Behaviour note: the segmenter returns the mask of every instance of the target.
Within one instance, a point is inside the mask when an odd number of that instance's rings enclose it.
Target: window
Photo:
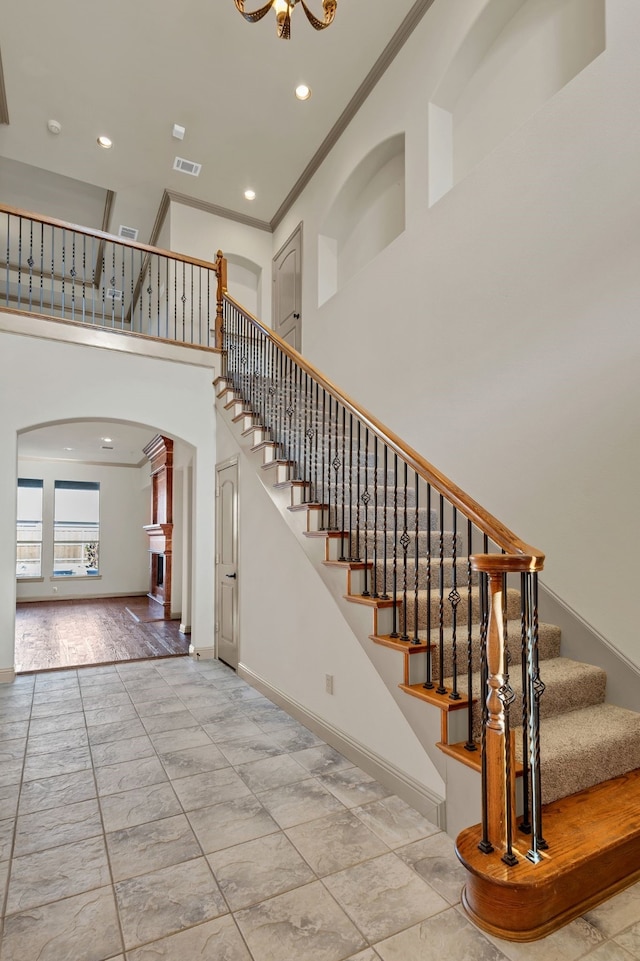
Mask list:
[[[37,577],[42,577],[42,528],[43,506],[43,481],[38,479],[18,478],[17,499],[17,549],[16,576],[20,578]]]
[[[100,486],[98,482],[54,481],[54,553],[53,576],[84,576],[99,575],[99,506]]]

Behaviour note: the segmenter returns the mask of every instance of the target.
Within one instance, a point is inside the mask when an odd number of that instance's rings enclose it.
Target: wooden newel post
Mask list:
[[[227,261],[221,250],[218,250],[216,256],[217,292],[215,330],[215,347],[222,350],[223,344],[223,297],[227,290]]]
[[[515,739],[510,727],[508,707],[515,697],[509,679],[504,632],[506,598],[505,594],[506,574],[529,572],[538,568],[539,559],[524,555],[475,555],[470,558],[472,569],[488,575],[489,593],[489,610],[486,645],[487,678],[486,701],[487,715],[484,736],[483,781],[483,803],[486,837],[483,841],[485,849],[494,849],[502,853],[503,860],[510,865],[516,861],[512,848],[515,836],[516,818],[516,772]]]

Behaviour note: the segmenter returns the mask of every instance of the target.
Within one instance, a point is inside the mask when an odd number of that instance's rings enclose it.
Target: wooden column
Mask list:
[[[149,537],[150,569],[150,583],[149,598],[162,605],[164,618],[169,620],[171,611],[173,504],[173,440],[157,434],[150,443],[143,449],[150,461],[152,489],[151,500],[151,524],[143,526]]]

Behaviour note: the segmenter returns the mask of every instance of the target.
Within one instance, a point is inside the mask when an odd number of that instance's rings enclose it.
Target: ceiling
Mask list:
[[[0,57],[0,202],[117,235],[120,225],[137,228],[139,242],[153,241],[166,191],[218,208],[230,216],[271,230],[434,0],[339,0],[335,23],[325,31],[313,31],[299,6],[293,13],[291,40],[278,40],[272,12],[256,25],[245,22],[231,0],[115,0],[105,3],[78,0],[34,0],[3,5]],[[140,464],[150,432],[128,426],[82,422],[43,428],[20,435],[20,456],[93,463]],[[203,164],[198,179],[172,170],[175,156]],[[293,89],[302,81],[313,89],[310,101],[296,101]],[[101,133],[111,137],[114,146],[107,151],[96,144]],[[176,122],[187,129],[182,142],[171,137]],[[307,0],[311,11],[322,17],[321,0]],[[114,437],[114,451],[104,451],[101,437]],[[245,0],[249,12],[262,6],[262,0]],[[63,128],[57,136],[47,129],[51,119]],[[244,200],[246,187],[256,190],[255,201]]]
[[[149,428],[110,421],[75,421],[38,428],[20,433],[18,440],[18,450],[20,458],[60,461],[70,463],[87,463],[91,465],[137,467],[148,461],[143,449],[158,432]]]
[[[256,24],[246,23],[230,0],[110,0],[109,4],[76,0],[33,0],[29,3],[6,3],[2,18],[1,54],[9,124],[0,124],[0,201],[115,234],[121,224],[138,229],[141,243],[150,240],[165,190],[226,210],[232,217],[251,218],[270,230],[290,201],[292,188],[308,174],[434,0],[339,0],[335,23],[325,31],[313,31],[300,6],[293,11],[291,40],[278,40],[273,12]],[[172,170],[175,156],[203,164],[198,178]],[[308,102],[296,101],[293,88],[303,81],[313,89]],[[107,151],[96,144],[101,133],[111,137],[114,146]],[[182,142],[171,137],[176,122],[187,129]],[[314,14],[322,16],[321,0],[307,0]],[[57,136],[46,128],[51,118],[63,128]],[[255,201],[243,199],[247,186],[257,191]],[[245,0],[248,11],[262,6],[262,0]],[[105,223],[107,201],[113,201]]]

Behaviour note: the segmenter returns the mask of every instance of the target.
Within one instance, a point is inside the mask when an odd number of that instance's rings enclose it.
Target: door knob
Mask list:
[[[231,579],[235,579],[237,578],[237,574],[234,572],[234,573],[225,575],[226,577]]]
[[[294,312],[293,314],[293,318],[297,320],[298,319],[300,319],[300,313]]]

